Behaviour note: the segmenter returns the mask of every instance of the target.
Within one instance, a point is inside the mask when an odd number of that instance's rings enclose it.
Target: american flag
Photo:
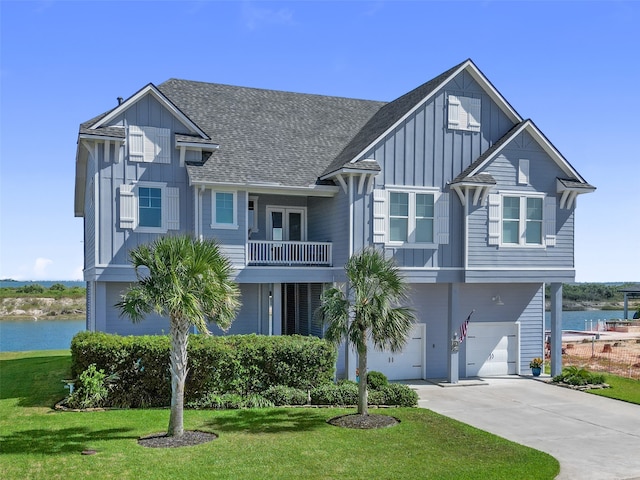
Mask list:
[[[468,325],[471,317],[475,311],[475,309],[470,312],[470,313],[464,322],[461,324],[460,329],[459,341],[461,344],[464,340],[467,334],[468,329]]]

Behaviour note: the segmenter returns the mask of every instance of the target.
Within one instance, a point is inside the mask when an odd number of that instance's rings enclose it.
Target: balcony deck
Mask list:
[[[249,241],[247,247],[247,264],[251,266],[332,266],[332,242],[275,241]]]

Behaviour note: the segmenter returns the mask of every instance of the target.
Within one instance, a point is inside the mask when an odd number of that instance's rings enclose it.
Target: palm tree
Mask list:
[[[135,269],[138,283],[128,289],[117,304],[121,316],[127,316],[134,322],[139,322],[147,315],[153,312],[169,318],[171,343],[170,360],[170,370],[172,381],[172,396],[168,436],[181,436],[184,432],[183,422],[184,390],[187,373],[187,350],[189,330],[194,325],[201,333],[210,334],[206,323],[213,322],[224,331],[229,328],[240,305],[238,286],[231,279],[231,263],[221,252],[216,242],[211,240],[200,241],[187,236],[168,236],[159,238],[150,244],[142,244],[130,252],[131,262]]]
[[[368,248],[350,257],[345,268],[348,281],[346,292],[335,286],[324,293],[318,312],[326,327],[325,339],[339,345],[345,338],[354,347],[358,354],[359,386],[358,414],[367,415],[367,341],[371,339],[375,348],[380,350],[389,349],[393,352],[399,351],[404,345],[415,318],[413,310],[398,305],[407,299],[407,287],[398,269],[391,259],[385,259],[382,253],[374,248]]]

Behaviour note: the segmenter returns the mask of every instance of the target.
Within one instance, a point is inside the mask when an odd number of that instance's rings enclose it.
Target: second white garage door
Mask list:
[[[517,374],[518,334],[518,325],[514,323],[499,322],[491,323],[469,322],[468,336],[465,340],[466,348],[466,377],[485,376],[495,376],[513,374]]]
[[[425,372],[425,324],[415,324],[405,346],[400,353],[392,353],[387,351],[381,352],[374,349],[370,342],[368,349],[367,367],[369,371],[378,371],[385,374],[389,380],[398,380],[423,379]]]

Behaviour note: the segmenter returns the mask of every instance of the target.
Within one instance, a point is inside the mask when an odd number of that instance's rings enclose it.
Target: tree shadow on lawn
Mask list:
[[[269,408],[267,409],[257,409],[237,410],[216,416],[205,424],[207,428],[217,432],[242,432],[258,434],[271,433],[309,431],[327,427],[327,409],[297,408]]]
[[[97,441],[112,440],[137,439],[138,435],[124,435],[132,429],[120,428],[97,430],[92,430],[86,427],[74,427],[61,429],[36,429],[17,431],[8,435],[0,435],[0,442],[3,454],[40,454],[53,455],[73,453],[80,453],[85,450],[93,447],[93,443]]]
[[[2,374],[0,380],[0,399],[18,398],[18,407],[51,407],[59,400],[65,397],[68,393],[62,380],[69,377],[70,357],[66,355],[51,356],[20,358],[7,360],[0,360],[0,370]]]

